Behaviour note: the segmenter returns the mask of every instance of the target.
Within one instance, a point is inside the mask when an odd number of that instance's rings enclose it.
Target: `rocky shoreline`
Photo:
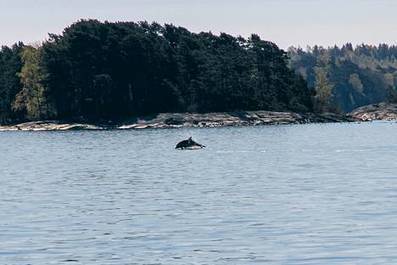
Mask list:
[[[331,113],[318,115],[310,113],[301,114],[290,112],[251,111],[241,112],[206,113],[207,114],[189,113],[162,113],[154,116],[148,117],[135,118],[116,125],[106,125],[82,123],[65,122],[59,121],[39,121],[29,122],[11,125],[6,125],[0,126],[0,131],[58,131],[81,130],[101,130],[114,129],[119,130],[173,128],[205,128],[235,126],[250,126],[269,125],[292,124],[318,123],[335,122],[345,122],[354,121],[348,116],[332,114]]]
[[[380,103],[378,104],[374,104],[361,107],[354,110],[350,113],[349,112],[349,117],[357,121],[373,121],[377,120],[392,121],[397,121],[397,104],[384,103]]]
[[[117,130],[131,130],[148,129],[171,128],[211,128],[216,127],[239,126],[277,125],[286,124],[326,123],[333,122],[349,122],[381,120],[397,120],[397,104],[392,104],[380,103],[359,108],[346,115],[340,115],[331,113],[319,114],[308,113],[300,114],[292,112],[251,111],[211,113],[200,114],[198,113],[163,113],[153,116],[136,118],[114,125],[110,125],[53,121],[38,121],[9,125],[0,126],[0,131],[58,131],[81,130],[106,130],[110,129]]]

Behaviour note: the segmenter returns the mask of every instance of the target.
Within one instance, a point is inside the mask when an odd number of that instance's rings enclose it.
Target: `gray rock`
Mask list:
[[[212,128],[216,127],[237,126],[251,126],[285,124],[323,123],[328,122],[342,122],[353,121],[354,117],[327,113],[321,115],[310,113],[301,114],[290,112],[251,111],[240,111],[238,112],[231,112],[209,113],[202,114],[196,113],[163,113],[146,117],[134,118],[128,122],[115,126],[103,126],[81,123],[66,123],[58,121],[41,121],[31,122],[14,125],[0,126],[0,131],[56,131],[79,130],[93,130],[116,129],[122,130],[141,129],[179,128],[184,127],[195,127],[199,128],[206,127]]]
[[[397,104],[385,103],[379,103],[361,107],[354,110],[350,113],[349,112],[349,116],[353,119],[357,121],[371,121],[378,120],[393,121],[397,120]]]

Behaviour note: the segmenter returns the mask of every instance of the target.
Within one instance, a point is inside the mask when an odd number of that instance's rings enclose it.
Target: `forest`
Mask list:
[[[216,35],[209,32],[194,33],[184,28],[168,24],[162,25],[145,22],[102,22],[95,20],[81,20],[67,27],[60,35],[50,34],[47,40],[39,45],[28,45],[17,43],[10,47],[4,46],[0,49],[0,124],[48,119],[96,121],[115,121],[128,118],[165,112],[224,112],[246,110],[260,110],[306,112],[325,112],[346,113],[360,106],[386,101],[397,102],[397,47],[384,44],[373,46],[364,44],[354,47],[349,43],[341,47],[326,48],[315,46],[304,49],[292,47],[286,52],[273,43],[262,39],[254,34],[248,38],[236,37],[223,33]]]
[[[0,123],[7,123],[19,121],[49,119],[72,120],[113,121],[133,116],[153,114],[163,112],[208,112],[246,110],[266,110],[306,112],[313,110],[312,99],[313,93],[302,76],[289,67],[288,53],[280,49],[272,42],[262,40],[258,35],[252,35],[248,38],[236,37],[223,33],[215,35],[210,32],[193,33],[182,27],[143,22],[121,22],[113,23],[94,20],[81,20],[66,28],[61,35],[50,34],[48,39],[41,44],[35,46],[18,43],[10,47],[2,47],[0,53]]]
[[[358,107],[374,103],[385,102],[396,102],[397,96],[396,90],[397,86],[397,46],[389,46],[385,44],[381,44],[377,46],[363,44],[355,47],[349,43],[340,47],[335,47],[325,48],[317,46],[309,47],[305,50],[298,48],[290,48],[288,52],[290,59],[290,67],[293,69],[307,81],[309,88],[315,92],[313,103],[315,111],[348,112]]]

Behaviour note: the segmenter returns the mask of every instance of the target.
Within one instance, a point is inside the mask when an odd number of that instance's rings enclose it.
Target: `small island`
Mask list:
[[[350,44],[339,47],[326,48],[315,46],[306,50],[292,47],[286,52],[270,41],[263,40],[254,33],[249,38],[237,37],[224,33],[217,35],[208,32],[194,33],[184,28],[169,24],[162,25],[145,22],[101,22],[97,20],[81,20],[66,28],[61,35],[50,34],[49,39],[37,46],[17,43],[11,47],[2,47],[0,51],[0,116],[0,131],[83,130],[203,127],[246,126],[332,122],[387,120],[396,120],[396,88],[397,65],[390,63],[397,56],[396,47],[386,45],[374,46],[362,45],[355,48]]]

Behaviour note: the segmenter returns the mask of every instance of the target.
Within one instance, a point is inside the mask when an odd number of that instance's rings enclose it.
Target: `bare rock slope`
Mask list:
[[[12,125],[8,125],[0,126],[0,131],[55,131],[78,130],[92,130],[115,129],[123,130],[134,129],[147,129],[170,128],[193,127],[215,127],[238,126],[276,125],[285,124],[321,123],[330,122],[338,122],[353,121],[348,116],[332,114],[331,113],[318,115],[310,113],[300,114],[292,112],[251,111],[241,111],[239,112],[231,112],[209,113],[202,114],[196,113],[163,113],[146,117],[135,118],[117,125],[97,125],[81,123],[73,123],[57,121],[42,121],[30,122]]]
[[[397,120],[397,104],[381,103],[377,104],[374,104],[358,108],[352,111],[349,115],[351,118],[357,121],[371,121],[378,120],[393,121]]]

